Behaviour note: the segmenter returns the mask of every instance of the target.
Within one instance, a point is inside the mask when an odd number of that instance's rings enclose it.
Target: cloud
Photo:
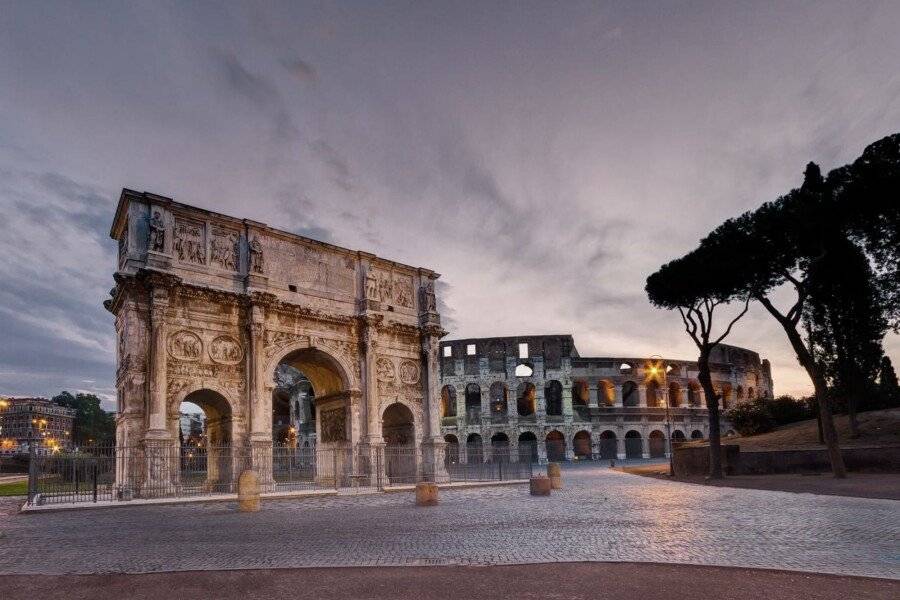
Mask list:
[[[309,63],[299,58],[292,58],[290,59],[281,59],[281,64],[292,76],[301,81],[308,82],[315,82],[318,78],[317,70]]]

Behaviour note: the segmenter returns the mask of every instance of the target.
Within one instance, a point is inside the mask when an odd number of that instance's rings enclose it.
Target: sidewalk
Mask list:
[[[757,600],[761,598],[802,598],[806,600],[891,599],[900,597],[900,582],[891,580],[738,568],[651,564],[582,562],[569,563],[482,567],[391,567],[169,572],[143,575],[112,574],[40,576],[40,599],[45,600],[118,600],[122,598],[137,600],[161,600],[199,598],[266,600],[285,598],[326,600],[350,598],[372,600],[436,600],[465,598],[535,600],[549,598],[583,599],[614,598],[621,600],[670,600],[675,597],[695,600]],[[5,575],[4,580],[4,598],[11,600],[31,600],[35,597],[35,575]]]

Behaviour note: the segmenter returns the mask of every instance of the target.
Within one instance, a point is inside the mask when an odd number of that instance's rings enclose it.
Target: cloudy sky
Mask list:
[[[724,220],[798,185],[806,161],[815,160],[828,169],[852,160],[872,141],[900,129],[900,4],[893,2],[791,2],[777,10],[744,2],[270,2],[250,4],[13,1],[0,14],[0,393],[49,395],[64,389],[113,394],[113,320],[100,306],[113,282],[115,244],[107,235],[120,188],[135,188],[439,271],[445,322],[453,337],[572,332],[582,355],[697,356],[676,315],[650,307],[643,292],[644,278],[662,263],[691,249],[702,235]],[[772,359],[777,392],[804,393],[810,388],[778,326],[755,307],[729,339]],[[885,342],[896,363],[900,361],[900,343],[895,335]]]

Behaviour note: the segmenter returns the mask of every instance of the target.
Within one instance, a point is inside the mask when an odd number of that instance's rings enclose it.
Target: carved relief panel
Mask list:
[[[168,351],[171,357],[179,360],[188,361],[196,361],[200,359],[202,353],[203,345],[201,339],[196,333],[186,330],[182,330],[170,335],[168,341]]]
[[[376,376],[379,396],[383,399],[391,399],[402,398],[417,403],[423,402],[423,393],[421,387],[421,378],[420,367],[417,362],[409,359],[397,359],[392,357],[382,356],[376,360]]]
[[[273,237],[265,237],[263,241],[263,248],[266,254],[268,276],[306,288],[336,292],[352,295],[355,289],[355,261],[350,257],[318,248]]]
[[[346,440],[346,412],[344,408],[335,408],[321,411],[320,416],[321,422],[320,426],[321,442],[337,442]]]
[[[201,265],[205,265],[207,260],[206,253],[205,224],[199,222],[180,218],[176,218],[175,222],[173,250],[178,259],[182,261]]]
[[[243,350],[240,343],[233,337],[226,335],[221,335],[212,340],[209,347],[209,356],[214,362],[222,364],[239,364],[243,358]]]
[[[226,270],[234,271],[238,271],[240,263],[240,236],[237,231],[217,226],[213,226],[211,231],[210,246],[210,264]]]

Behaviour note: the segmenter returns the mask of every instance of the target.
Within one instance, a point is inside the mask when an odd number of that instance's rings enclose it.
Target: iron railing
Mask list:
[[[367,446],[328,448],[274,445],[261,447],[237,445],[208,446],[146,445],[85,447],[44,456],[32,454],[29,466],[28,503],[36,505],[90,502],[123,502],[138,498],[180,498],[237,494],[240,475],[250,469],[256,474],[261,493],[324,490],[348,492],[374,491],[425,481],[448,483],[463,481],[498,481],[528,478],[537,455],[530,450],[512,460],[508,451],[489,455],[479,454],[461,463],[458,447],[451,445],[437,457],[430,446]]]

